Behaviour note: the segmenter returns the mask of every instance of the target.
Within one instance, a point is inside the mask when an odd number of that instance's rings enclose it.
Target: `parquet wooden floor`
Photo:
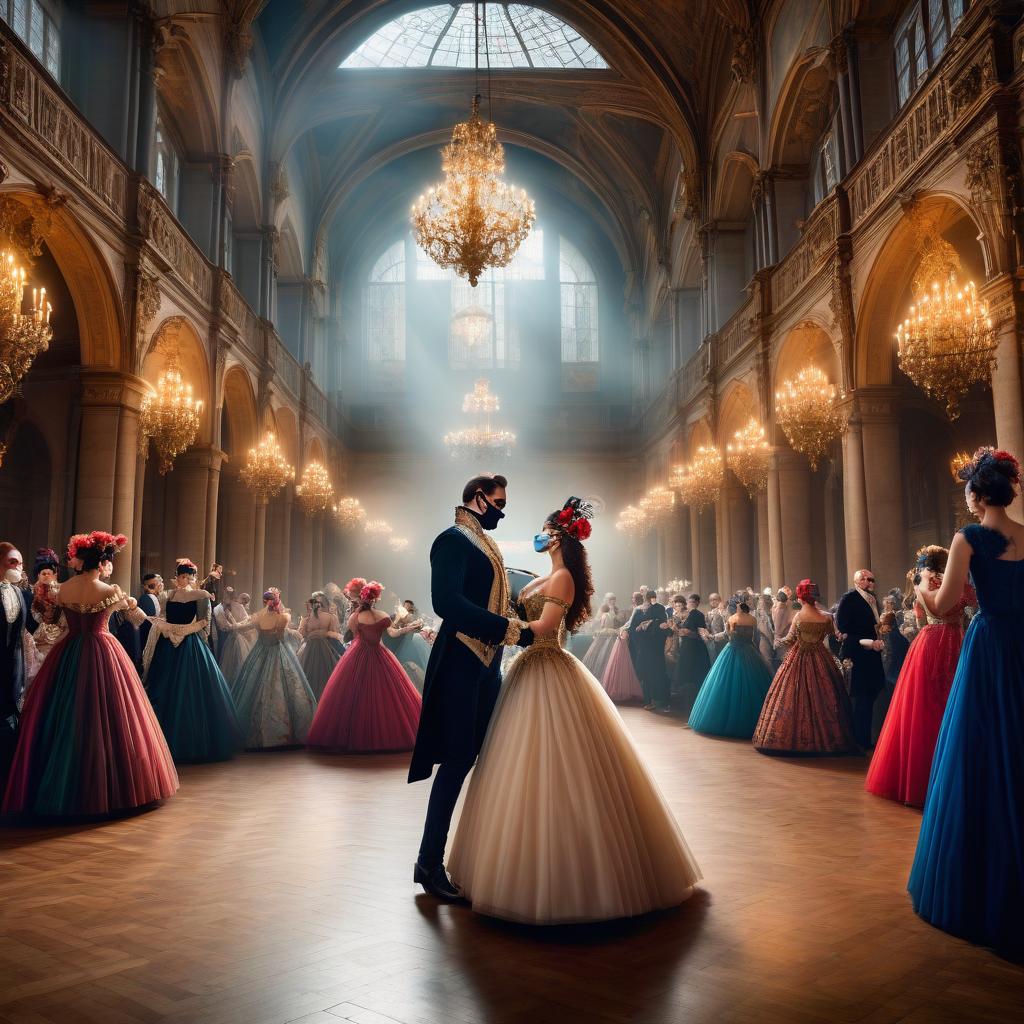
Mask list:
[[[1020,1021],[1024,1001],[1024,969],[930,928],[913,915],[904,888],[920,814],[864,794],[862,760],[774,760],[756,754],[748,744],[697,737],[679,722],[627,709],[625,718],[662,785],[706,876],[696,895],[678,911],[627,923],[544,931],[494,922],[418,895],[410,877],[428,786],[404,784],[407,757],[316,758],[300,751],[244,756],[229,764],[183,768],[181,794],[152,813],[101,825],[0,829],[0,1021],[12,1024],[286,1024],[448,1024],[452,1022],[713,1022],[721,1024]]]

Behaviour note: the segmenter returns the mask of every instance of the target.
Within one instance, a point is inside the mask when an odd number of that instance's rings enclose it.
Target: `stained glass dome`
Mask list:
[[[445,3],[426,7],[403,15],[386,24],[367,39],[340,64],[343,69],[376,68],[473,68],[475,51],[474,34],[474,5]],[[609,66],[595,48],[573,28],[552,14],[524,4],[488,3],[480,37],[480,66],[494,68],[605,69]]]

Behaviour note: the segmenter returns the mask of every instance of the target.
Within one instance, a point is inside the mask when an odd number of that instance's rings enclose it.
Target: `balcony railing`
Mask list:
[[[771,276],[772,298],[776,309],[780,309],[799,292],[821,266],[832,252],[840,230],[839,203],[837,197],[833,195],[821,203],[813,212],[798,242],[782,261],[776,267]]]

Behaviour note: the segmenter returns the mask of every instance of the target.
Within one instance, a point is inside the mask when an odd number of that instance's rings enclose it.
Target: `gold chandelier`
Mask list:
[[[359,500],[353,497],[347,497],[339,500],[334,507],[334,513],[338,523],[344,530],[351,530],[362,524],[366,519],[366,512]]]
[[[516,436],[513,432],[494,428],[491,423],[491,415],[501,410],[498,397],[490,391],[489,380],[480,379],[475,382],[473,391],[465,395],[462,408],[464,412],[480,417],[479,423],[469,428],[447,433],[442,440],[454,459],[475,460],[490,458],[510,457],[516,444]]]
[[[693,459],[685,469],[680,484],[681,500],[699,513],[715,503],[719,497],[724,477],[724,466],[721,454],[714,445],[699,445]]]
[[[689,590],[692,585],[691,581],[687,579],[680,579],[676,578],[668,581],[662,589],[671,595],[685,593]]]
[[[931,229],[925,234],[921,263],[913,281],[913,301],[907,317],[896,331],[899,366],[915,385],[944,404],[949,420],[958,419],[960,398],[976,383],[989,383],[995,364],[996,338],[987,303],[978,298],[974,281],[959,284],[960,258],[952,246]]]
[[[319,461],[311,461],[304,469],[300,483],[295,486],[295,493],[307,516],[313,516],[325,513],[333,509],[333,501],[334,489],[327,470]]]
[[[973,456],[968,453],[963,451],[959,451],[952,456],[949,462],[949,469],[952,477],[955,483],[962,483],[959,475],[960,471],[970,464],[973,460]]]
[[[23,312],[27,287],[25,270],[17,264],[13,253],[5,251],[0,254],[0,404],[9,399],[39,353],[46,350],[52,337],[51,319],[52,307],[46,298],[46,288],[32,290],[32,310],[28,313]]]
[[[474,95],[470,120],[455,125],[451,142],[442,152],[445,180],[420,197],[412,209],[412,219],[416,241],[432,260],[443,268],[451,268],[475,287],[486,268],[507,266],[530,231],[535,219],[535,208],[525,191],[507,184],[502,178],[505,168],[504,151],[497,139],[495,123],[481,118],[479,110],[481,96]],[[474,4],[475,40],[475,69],[479,77],[480,4]]]
[[[197,436],[201,421],[203,401],[193,398],[193,387],[184,381],[179,367],[177,351],[168,345],[161,343],[165,361],[165,368],[158,378],[157,385],[142,400],[139,416],[139,447],[144,459],[148,458],[150,438],[152,439],[160,459],[159,472],[164,476],[172,467],[174,459],[193,444]]]
[[[766,440],[765,429],[755,418],[751,417],[745,426],[735,432],[733,442],[727,444],[726,449],[728,466],[747,489],[752,499],[759,490],[765,487],[768,478],[771,456],[771,447]]]
[[[380,519],[374,519],[365,521],[364,530],[367,536],[372,539],[382,539],[389,538],[393,532],[393,527],[386,520]]]
[[[288,464],[273,432],[268,431],[258,446],[250,450],[247,463],[242,469],[240,475],[244,483],[264,499],[277,494],[290,481],[294,478],[294,468]]]
[[[831,444],[842,435],[846,425],[846,416],[840,405],[842,395],[819,367],[811,365],[800,371],[794,379],[784,381],[780,390],[776,391],[776,420],[794,450],[806,455],[814,472]]]
[[[490,338],[494,319],[491,313],[482,306],[475,303],[457,311],[452,317],[451,323],[453,335],[462,341],[468,348],[474,348]]]
[[[396,553],[402,553],[408,549],[410,543],[408,539],[403,537],[390,537],[388,541],[389,547]]]
[[[640,508],[633,505],[627,505],[621,512],[615,525],[616,529],[630,539],[641,537],[647,533],[650,524],[646,513]]]
[[[676,498],[674,492],[668,488],[657,484],[649,490],[639,503],[641,509],[654,526],[669,519],[675,510]]]

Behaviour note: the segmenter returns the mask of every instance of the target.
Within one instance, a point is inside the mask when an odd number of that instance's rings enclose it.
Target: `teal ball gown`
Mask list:
[[[729,629],[727,643],[715,661],[704,681],[689,716],[689,725],[695,731],[703,734],[750,740],[753,734],[772,680],[772,673],[755,645],[757,641],[756,627],[737,625]]]

